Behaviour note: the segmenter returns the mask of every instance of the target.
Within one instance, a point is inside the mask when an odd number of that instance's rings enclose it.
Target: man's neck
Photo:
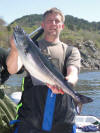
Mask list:
[[[56,37],[57,38],[53,37],[49,36],[50,37],[45,36],[44,39],[49,42],[52,43],[58,43],[60,41],[59,38],[58,36],[58,38]]]

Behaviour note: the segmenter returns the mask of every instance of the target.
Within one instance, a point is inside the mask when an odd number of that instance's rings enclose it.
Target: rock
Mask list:
[[[75,46],[79,49],[82,59],[81,58],[82,69],[95,70],[100,70],[100,54],[99,50],[94,46],[96,46],[94,42],[90,40],[86,40],[88,41],[81,42],[77,42]]]

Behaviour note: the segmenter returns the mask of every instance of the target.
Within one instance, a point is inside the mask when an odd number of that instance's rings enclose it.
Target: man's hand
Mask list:
[[[47,86],[51,89],[54,94],[64,94],[64,91],[60,88],[56,87],[58,86],[52,86],[54,85],[47,84]]]
[[[66,75],[65,79],[74,86],[77,82],[78,80],[78,69],[74,66],[69,66],[67,69],[67,77]]]
[[[77,68],[73,66],[69,66],[67,69],[67,74],[68,74],[65,78],[66,80],[74,86],[78,80],[78,72]],[[52,86],[54,85],[47,84],[47,86],[51,89],[54,94],[64,94],[64,91],[62,89],[57,87],[58,86]]]
[[[11,47],[10,52],[7,58],[6,63],[8,71],[10,74],[14,74],[17,73],[18,69],[18,53],[14,40],[13,35],[10,39],[10,41]]]

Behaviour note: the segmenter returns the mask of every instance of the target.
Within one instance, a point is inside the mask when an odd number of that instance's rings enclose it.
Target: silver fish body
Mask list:
[[[13,34],[16,46],[18,50],[18,52],[23,64],[26,69],[31,75],[32,76],[46,84],[55,85],[59,88],[63,88],[62,89],[64,92],[72,97],[76,104],[77,105],[79,106],[79,112],[80,114],[82,104],[87,103],[92,101],[92,99],[84,96],[85,97],[85,101],[83,97],[82,96],[82,101],[80,97],[80,96],[73,91],[64,77],[54,66],[41,52],[40,50],[36,45],[24,31],[24,30],[17,26],[14,30]]]

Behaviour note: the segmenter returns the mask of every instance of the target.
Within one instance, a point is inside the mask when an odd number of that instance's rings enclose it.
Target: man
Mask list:
[[[0,48],[0,84],[2,84],[8,79],[10,74],[8,73],[6,63],[6,59],[8,55],[9,52],[10,51],[3,48]]]
[[[22,107],[19,109],[18,114],[18,118],[19,122],[17,125],[18,129],[18,133],[45,133],[49,132],[54,133],[72,133],[73,131],[74,119],[75,114],[74,107],[72,100],[72,99],[69,95],[65,94],[61,88],[59,89],[55,86],[48,85],[46,86],[44,85],[33,77],[32,78],[29,74],[25,77],[24,90],[21,101],[22,101]],[[66,75],[65,78],[70,84],[75,85],[78,79],[78,74],[80,67],[80,54],[77,48],[72,47],[70,54],[66,54],[68,53],[68,45],[61,42],[59,38],[60,34],[64,27],[64,17],[60,10],[56,8],[52,8],[44,13],[43,18],[42,24],[41,25],[44,30],[44,38],[39,41],[38,42],[39,47],[43,53],[45,55],[46,55],[57,68],[57,69],[65,75]],[[15,46],[13,38],[11,40],[11,50],[9,55],[7,59],[7,64],[9,73],[13,74],[19,71],[22,66],[22,64],[19,55],[18,57],[18,52]],[[48,117],[47,115],[45,119],[46,110],[45,112],[45,106],[48,106],[47,100],[49,96],[48,95],[49,90],[53,91],[50,95],[52,98],[56,93],[56,99],[54,109],[53,117],[51,123],[52,123],[50,129],[48,126],[48,130],[46,127],[47,123],[49,125],[50,119],[46,118]],[[53,108],[51,104],[50,106],[50,110]],[[50,99],[49,100],[51,103]]]

